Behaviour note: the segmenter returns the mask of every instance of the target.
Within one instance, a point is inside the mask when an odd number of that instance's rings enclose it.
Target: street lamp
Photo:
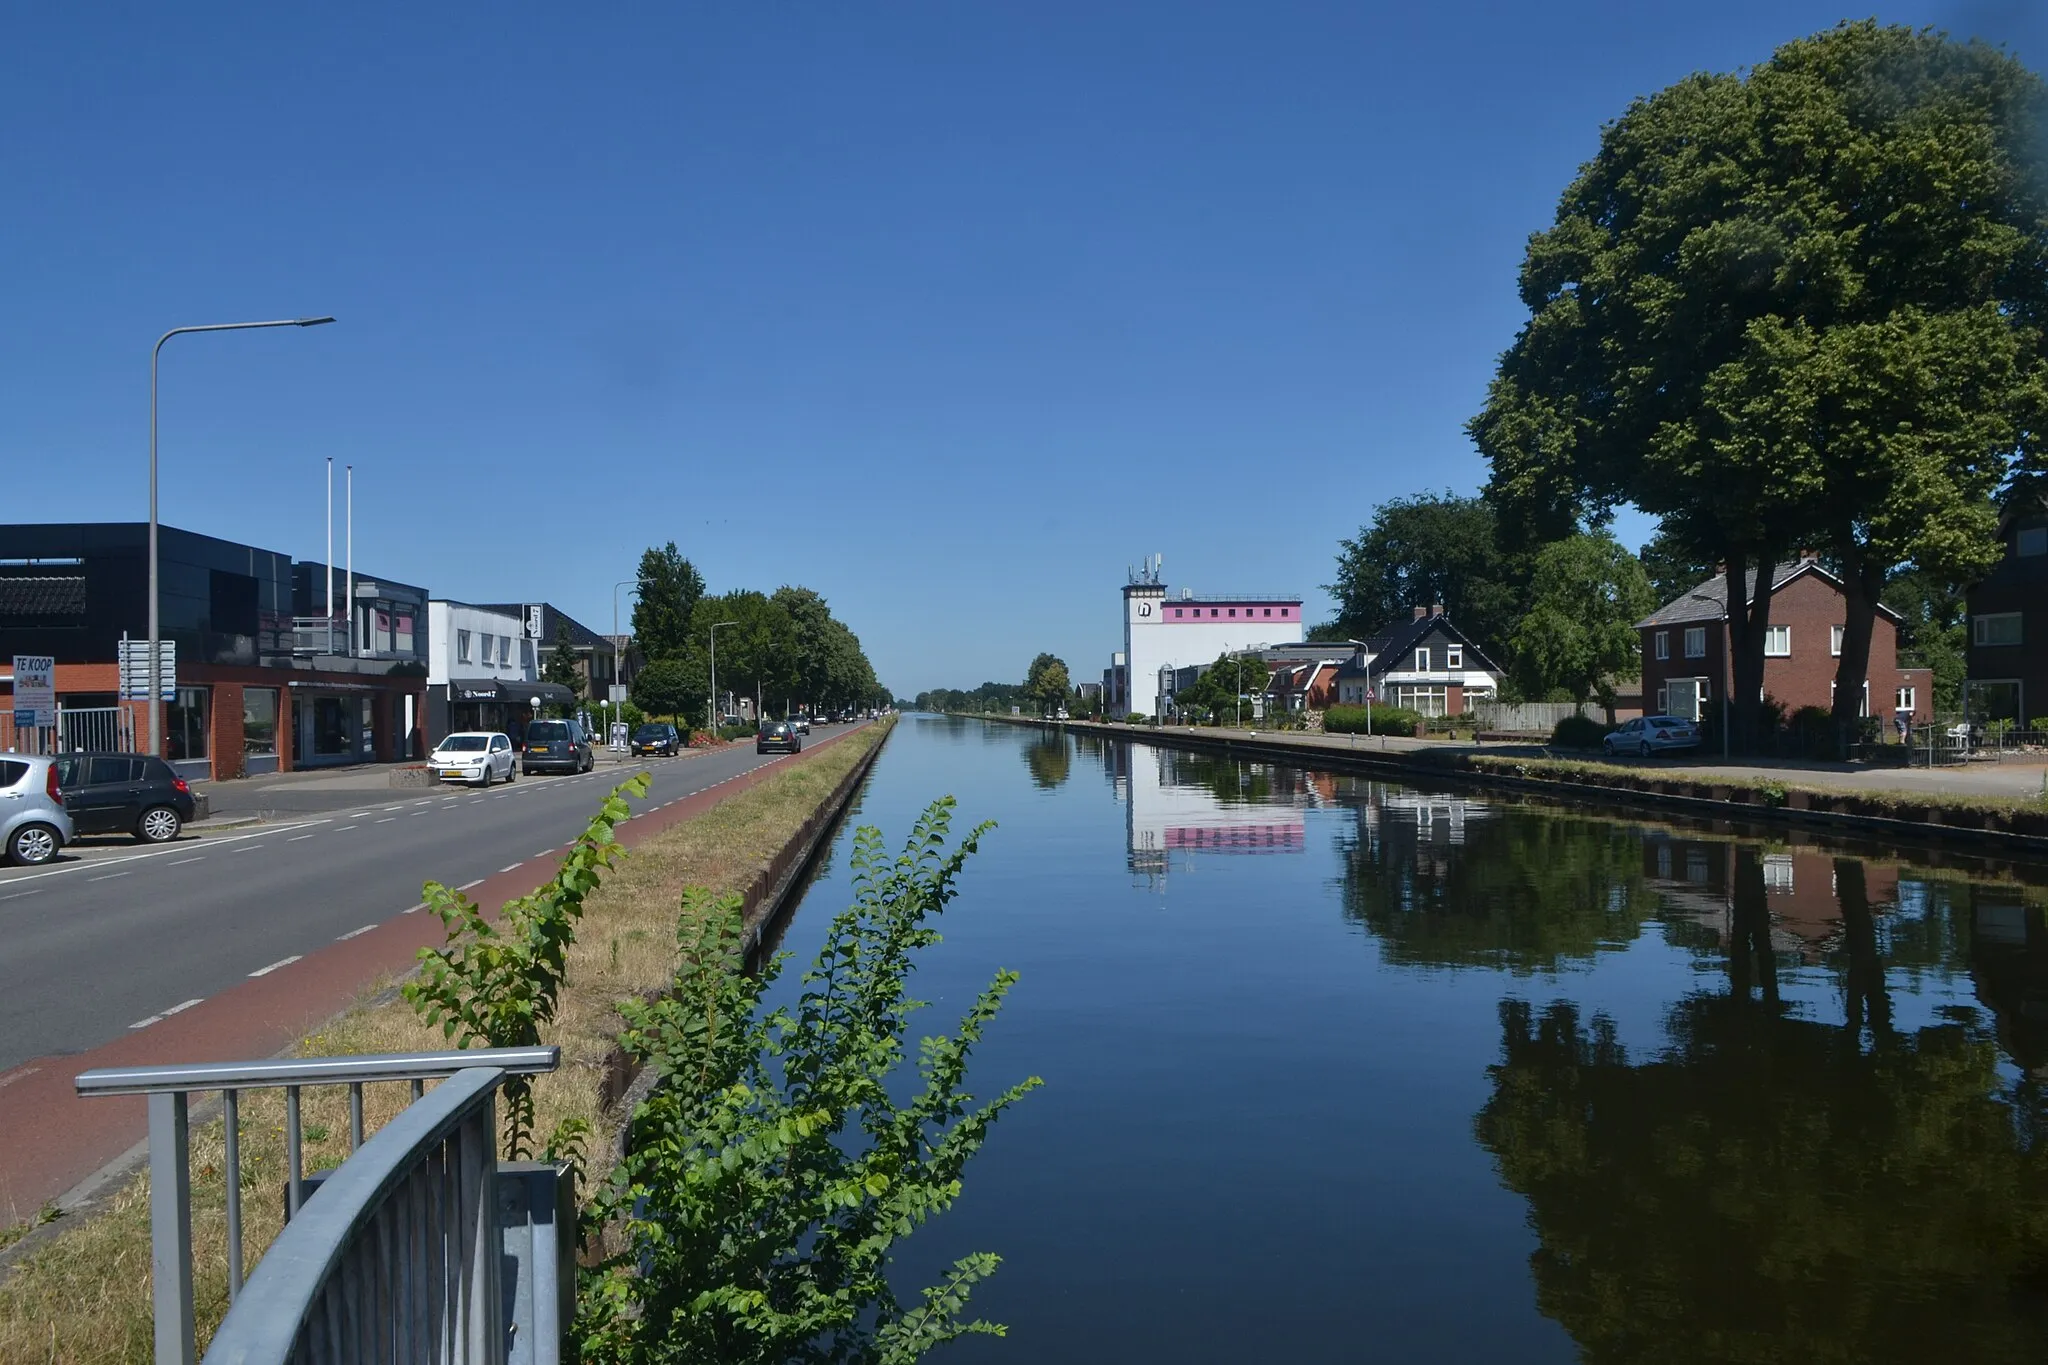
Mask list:
[[[610,638],[613,655],[612,681],[615,685],[621,682],[622,676],[619,622],[619,588],[634,584],[638,580],[622,580],[614,584],[614,595],[613,632]],[[612,714],[612,724],[618,723],[619,703],[608,697],[608,708]],[[636,587],[629,597],[640,595]]]
[[[333,316],[189,326],[173,328],[161,336],[152,351],[151,368],[148,551],[148,702],[150,755],[162,756],[162,727],[160,687],[159,558],[157,423],[158,356],[163,345],[173,336],[190,333],[269,328],[287,326],[310,327],[334,322]]]
[[[710,697],[711,713],[710,722],[713,735],[717,735],[718,723],[716,700],[717,696],[716,681],[716,661],[715,650],[717,629],[739,623],[733,619],[712,624],[709,629],[710,645]]]

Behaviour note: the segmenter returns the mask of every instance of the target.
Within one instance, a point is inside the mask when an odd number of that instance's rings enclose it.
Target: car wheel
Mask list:
[[[508,766],[507,774],[505,779],[508,785],[515,781],[518,773],[518,766],[516,762]]]
[[[177,838],[182,829],[182,820],[175,810],[167,806],[156,806],[145,811],[138,820],[134,833],[138,841],[148,843],[166,843]]]
[[[1639,756],[1646,759],[1652,756],[1652,748],[1648,740],[1642,740],[1638,750]]]
[[[36,866],[53,860],[62,844],[56,828],[45,824],[31,823],[18,827],[8,839],[6,851],[9,860],[19,865]]]
[[[488,789],[494,782],[494,766],[487,761],[481,771],[479,786],[484,789]]]

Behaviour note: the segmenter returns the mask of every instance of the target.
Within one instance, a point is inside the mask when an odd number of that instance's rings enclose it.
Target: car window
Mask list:
[[[126,783],[135,779],[139,765],[137,760],[116,756],[94,756],[88,760],[86,784],[95,786]]]
[[[571,738],[568,723],[557,720],[532,722],[527,728],[526,736],[529,741],[544,742],[562,741]]]
[[[448,736],[438,747],[442,752],[473,752],[485,750],[489,745],[486,736],[467,734]]]
[[[86,762],[82,757],[58,757],[55,766],[60,787],[81,786]]]
[[[500,752],[509,747],[509,740],[503,735],[493,735],[490,739],[489,747],[491,752]]]
[[[10,760],[0,760],[0,789],[10,788],[25,779],[30,766],[25,762]]]
[[[139,760],[141,771],[141,780],[153,782],[169,782],[175,780],[176,773],[165,760],[159,758],[145,757]]]

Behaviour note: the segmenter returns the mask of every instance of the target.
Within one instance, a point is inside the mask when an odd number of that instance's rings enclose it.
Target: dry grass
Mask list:
[[[677,908],[684,886],[743,890],[888,727],[875,725],[635,848],[589,901],[550,1041],[563,1047],[563,1067],[536,1085],[537,1130],[544,1136],[561,1118],[582,1117],[606,1140],[593,1144],[592,1167],[604,1164],[620,1115],[605,1112],[601,1100],[605,1064],[617,1026],[616,1001],[661,990],[672,977]],[[146,1364],[151,1358],[149,1184],[142,1174],[90,1214],[30,1252],[0,1286],[0,1363]],[[203,1343],[227,1310],[223,1127],[217,1117],[192,1129],[192,1209],[196,1309]],[[257,1091],[244,1097],[240,1122],[245,1243],[250,1265],[281,1229],[284,1158],[282,1093]],[[383,979],[364,989],[356,1005],[298,1044],[299,1056],[338,1055],[446,1047],[439,1030],[426,1027]],[[302,1120],[309,1169],[332,1168],[347,1155],[348,1118],[345,1088],[305,1091]],[[404,1106],[405,1085],[370,1086],[365,1097],[365,1129],[374,1130]]]

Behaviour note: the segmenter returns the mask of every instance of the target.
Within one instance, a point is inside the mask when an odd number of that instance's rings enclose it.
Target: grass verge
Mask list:
[[[605,1169],[620,1115],[602,1104],[606,1064],[618,1026],[617,1001],[666,989],[674,972],[678,905],[683,887],[700,884],[719,892],[744,890],[889,728],[885,723],[871,726],[635,847],[591,898],[568,964],[559,1014],[549,1041],[563,1048],[563,1067],[536,1085],[536,1130],[543,1138],[563,1117],[582,1117],[600,1137],[587,1155],[593,1177]],[[145,1173],[24,1257],[0,1287],[0,1363],[60,1365],[148,1364],[152,1348],[148,1181]],[[201,1350],[227,1309],[223,1124],[217,1119],[193,1127],[191,1146],[195,1302]],[[250,1268],[280,1229],[285,1162],[281,1092],[245,1094],[240,1115],[244,1234]],[[354,1006],[296,1046],[297,1056],[341,1055],[447,1047],[441,1033],[421,1022],[386,978],[366,985]],[[331,1168],[347,1155],[346,1089],[324,1088],[303,1093],[304,1145],[310,1169]],[[366,1131],[387,1122],[407,1100],[404,1084],[370,1086],[365,1097]],[[0,1232],[0,1249],[26,1232]]]

